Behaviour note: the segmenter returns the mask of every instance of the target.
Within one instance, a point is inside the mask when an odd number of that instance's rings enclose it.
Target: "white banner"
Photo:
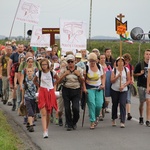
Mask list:
[[[30,46],[39,47],[49,47],[50,45],[50,35],[48,34],[42,34],[42,28],[37,26],[33,26],[31,39],[30,44]]]
[[[19,5],[16,17],[16,20],[18,20],[22,22],[32,24],[37,25],[39,21],[40,7],[39,5],[32,2],[32,0],[28,1],[30,0],[20,0],[20,5]]]
[[[87,24],[86,23],[82,21],[78,21],[66,20],[61,19],[60,22],[60,47],[63,49],[68,50],[66,49],[70,50],[77,49],[77,50],[86,49],[86,44],[87,40],[86,35],[86,28]]]

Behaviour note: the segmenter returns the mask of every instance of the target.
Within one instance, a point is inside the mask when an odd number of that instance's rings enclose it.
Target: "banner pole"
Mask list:
[[[19,7],[19,6],[21,2],[21,0],[19,0],[19,1],[15,15],[13,20],[10,32],[9,36],[9,40],[10,40],[13,28],[14,24],[17,14]]]

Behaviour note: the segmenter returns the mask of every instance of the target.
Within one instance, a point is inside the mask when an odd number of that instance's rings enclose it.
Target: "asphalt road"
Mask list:
[[[119,118],[117,121],[117,127],[112,127],[111,124],[111,113],[106,114],[104,120],[105,121],[100,121],[96,129],[92,130],[89,129],[90,123],[89,124],[88,113],[88,109],[86,112],[85,118],[84,127],[81,126],[82,122],[82,110],[81,112],[81,116],[79,121],[78,124],[77,130],[69,131],[65,131],[67,130],[63,127],[59,127],[58,125],[52,124],[50,125],[49,130],[49,138],[47,139],[43,139],[42,135],[42,131],[41,120],[39,119],[36,121],[35,132],[31,133],[29,133],[26,129],[25,125],[23,125],[23,117],[17,115],[17,112],[12,112],[10,106],[4,105],[0,101],[0,107],[9,117],[11,119],[23,130],[21,131],[16,128],[16,132],[18,132],[18,134],[22,134],[22,133],[26,134],[33,143],[37,145],[37,147],[32,148],[32,145],[29,147],[33,150],[33,149],[50,150],[130,150],[128,149],[135,150],[149,150],[150,144],[150,128],[145,126],[146,125],[139,125],[138,122],[139,115],[138,110],[138,98],[132,97],[131,113],[133,117],[134,118],[130,121],[126,121],[125,125],[127,126],[124,128],[120,128]],[[145,108],[144,110],[144,117],[145,115]],[[111,108],[111,104],[110,102],[110,106]]]

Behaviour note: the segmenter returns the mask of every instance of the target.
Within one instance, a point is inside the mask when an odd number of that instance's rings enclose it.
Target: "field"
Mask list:
[[[23,144],[16,135],[13,131],[9,124],[8,123],[5,116],[1,111],[0,109],[0,150],[17,150],[22,149]]]

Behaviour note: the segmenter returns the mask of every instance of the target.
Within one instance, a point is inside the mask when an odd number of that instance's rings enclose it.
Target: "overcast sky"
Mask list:
[[[92,19],[92,23],[91,36],[100,36],[98,35],[107,36],[118,37],[115,31],[115,17],[121,13],[125,15],[125,18],[123,18],[123,22],[128,20],[128,29],[129,33],[134,27],[141,27],[144,31],[146,33],[150,31],[150,0],[92,0],[93,4]],[[79,20],[87,22],[87,39],[88,37],[89,22],[90,8],[90,0],[35,0],[41,7],[41,11],[39,20],[39,26],[44,27],[59,27],[59,18],[68,19],[72,19]],[[0,13],[0,35],[9,36],[12,24],[15,14],[19,0],[0,0],[0,6],[1,4]],[[24,35],[24,23],[17,21],[15,21],[12,33],[13,36]],[[32,25],[28,24],[26,26],[26,30],[32,29]]]

